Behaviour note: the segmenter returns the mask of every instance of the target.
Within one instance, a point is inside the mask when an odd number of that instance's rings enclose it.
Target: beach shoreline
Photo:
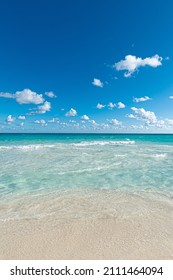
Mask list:
[[[33,218],[4,221],[0,221],[0,259],[59,259],[63,260],[70,259],[88,260],[97,259],[173,259],[173,225],[171,217],[172,209],[166,210],[161,202],[153,201],[152,208],[147,213],[140,216],[139,214],[114,217],[108,214],[102,217],[89,218],[85,217],[81,218],[58,219],[56,213],[51,216],[39,218]],[[157,208],[157,212],[152,210]],[[137,203],[140,204],[140,199]]]
[[[21,136],[11,135],[5,135],[0,140],[1,157],[0,188],[0,259],[115,259],[173,259],[173,214],[172,189],[173,175],[172,171],[173,161],[173,135],[164,136],[152,135],[90,135],[72,135],[25,135]]]

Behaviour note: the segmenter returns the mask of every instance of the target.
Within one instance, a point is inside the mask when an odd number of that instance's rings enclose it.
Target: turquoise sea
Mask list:
[[[90,217],[123,216],[126,203],[129,205],[129,198],[131,203],[127,215],[136,214],[140,215],[148,209],[135,208],[135,198],[151,201],[156,200],[160,201],[164,205],[173,206],[173,135],[143,134],[0,134],[0,220],[20,219],[27,218],[37,218],[54,215],[60,218],[66,217],[73,218]]]

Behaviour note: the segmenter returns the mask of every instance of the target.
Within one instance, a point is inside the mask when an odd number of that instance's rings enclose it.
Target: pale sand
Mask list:
[[[110,204],[111,200],[109,200],[110,209],[107,210],[103,204],[104,200],[103,197],[97,201],[97,206],[100,200],[99,216],[94,217],[88,210],[88,216],[82,215],[75,216],[75,210],[79,212],[79,208],[75,208],[75,204],[71,204],[74,198],[69,203],[74,210],[74,214],[68,218],[60,217],[62,213],[58,216],[58,210],[55,214],[37,219],[31,218],[17,219],[0,222],[0,259],[173,259],[173,207],[171,202],[143,198],[130,196],[126,199],[122,198],[120,205],[114,197],[112,197],[112,205]],[[81,213],[83,209],[87,209],[86,204],[83,203],[80,209]],[[117,206],[117,211],[111,212],[115,203]],[[97,209],[91,208],[93,212]],[[79,207],[79,200],[77,204]]]
[[[54,228],[47,220],[35,221],[26,221],[22,224],[18,222],[5,222],[0,224],[0,259],[173,259],[173,226],[168,226],[167,221],[159,220],[155,221],[154,226],[152,221],[137,219],[132,222],[129,220],[118,221],[111,219],[98,220],[78,221],[68,222],[64,224],[61,223]]]

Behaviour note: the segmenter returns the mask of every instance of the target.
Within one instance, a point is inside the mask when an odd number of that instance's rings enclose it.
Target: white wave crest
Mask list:
[[[89,146],[93,146],[98,145],[102,146],[107,145],[130,145],[135,144],[135,141],[131,140],[127,140],[123,141],[124,140],[120,141],[90,141],[92,142],[83,141],[79,143],[77,143],[71,144],[78,147]]]
[[[41,149],[47,148],[51,148],[55,147],[55,145],[51,145],[39,144],[33,144],[29,145],[18,145],[4,146],[0,146],[0,150],[12,150],[14,149],[26,151],[31,151]]]
[[[156,154],[151,157],[158,158],[158,159],[161,158],[166,158],[167,156],[167,154]]]
[[[66,147],[69,145],[71,145],[77,147],[97,146],[114,145],[128,145],[135,144],[135,141],[127,140],[123,140],[125,141],[82,141],[78,143],[65,143],[47,144],[37,144],[19,145],[7,145],[9,146],[4,145],[0,146],[0,150],[16,150],[29,151],[33,151],[41,149],[61,147]]]

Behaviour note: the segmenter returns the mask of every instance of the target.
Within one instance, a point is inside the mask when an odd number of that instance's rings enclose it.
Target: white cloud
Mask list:
[[[131,118],[137,118],[132,114],[127,114],[126,117]]]
[[[165,122],[164,120],[158,120],[156,124],[156,127],[160,127],[159,128],[164,126]]]
[[[79,123],[76,123],[72,126],[77,127],[81,126],[80,125]]]
[[[106,129],[110,128],[110,125],[108,124],[103,123],[100,125],[102,129]]]
[[[13,94],[5,92],[0,92],[0,97],[9,98],[15,99],[15,97],[16,99],[15,94]]]
[[[163,58],[157,54],[151,57],[147,57],[143,59],[142,58],[131,55],[129,55],[125,56],[125,59],[118,62],[114,64],[114,69],[115,67],[117,71],[121,71],[124,70],[128,72],[125,72],[124,77],[130,77],[138,68],[146,66],[154,67],[155,68],[162,65],[162,62],[161,62]]]
[[[17,117],[19,118],[17,119],[24,120],[27,118],[25,116],[21,115]]]
[[[24,126],[24,122],[21,122],[20,125],[22,128]]]
[[[123,102],[118,102],[117,104],[117,108],[120,109],[121,109],[125,108],[125,104],[121,103]]]
[[[122,122],[121,122],[116,119],[111,119],[110,124],[117,126],[118,126],[122,124]]]
[[[18,91],[15,93],[16,99],[16,101],[20,104],[39,104],[44,102],[44,97],[43,99],[42,94],[37,94],[37,93],[32,91],[29,89],[25,89],[22,91]]]
[[[132,111],[136,112],[135,113],[134,117],[139,120],[145,121],[147,125],[148,123],[148,125],[151,124],[156,124],[157,122],[157,118],[154,112],[150,111],[146,111],[145,109],[141,108],[132,107],[132,109],[131,107]]]
[[[173,120],[170,119],[158,120],[154,112],[150,111],[148,111],[144,110],[146,109],[133,107],[131,108],[134,113],[135,114],[130,114],[125,116],[131,118],[132,118],[146,122],[145,123],[145,128],[148,129],[150,127],[161,128],[165,128],[165,129],[169,128],[173,126]],[[139,126],[134,126],[134,128],[137,128]],[[138,128],[142,128],[141,126]]]
[[[43,114],[51,110],[51,103],[47,101],[45,101],[43,105],[38,106],[38,111],[36,111],[36,113],[41,114]]]
[[[137,126],[139,125],[131,125],[130,128],[132,129],[139,130],[137,129],[142,129],[142,130],[147,127],[144,126],[142,125]]]
[[[105,107],[107,105],[105,105],[98,103],[96,107],[97,109],[101,109]]]
[[[54,92],[50,91],[49,92],[45,92],[45,95],[49,97],[50,98],[56,98],[56,94],[55,96]]]
[[[95,120],[89,120],[90,123],[94,125],[98,125],[97,124]]]
[[[136,98],[132,99],[135,101],[133,102],[139,103],[137,102],[142,102],[146,101],[151,100],[151,98],[147,96],[145,96],[140,98]]]
[[[59,123],[59,119],[58,118],[54,118],[50,120],[47,122],[54,123]]]
[[[108,105],[107,105],[109,109],[111,109],[112,110],[115,106],[116,108],[116,104],[115,104],[111,102],[110,101]]]
[[[93,82],[91,83],[95,86],[103,88],[102,87],[104,86],[103,82],[102,82],[98,79],[94,78]]]
[[[171,119],[167,119],[165,120],[167,124],[172,126],[173,124],[173,120]]]
[[[173,99],[173,96],[169,96],[170,99]]]
[[[61,122],[60,124],[62,128],[69,127],[71,125],[65,122]]]
[[[84,120],[88,121],[89,119],[90,118],[86,115],[84,115],[80,118],[83,120]]]
[[[68,117],[72,116],[76,116],[77,115],[77,111],[74,109],[72,108],[64,115]]]
[[[111,110],[116,107],[119,109],[125,108],[125,104],[124,104],[121,102],[119,102],[116,104],[112,102],[109,102],[108,105],[103,105],[99,103],[97,104],[96,108],[101,109],[107,106],[110,110]]]
[[[37,124],[46,125],[46,121],[43,119],[39,120],[35,120],[34,122]]]
[[[12,115],[8,115],[7,119],[6,120],[8,124],[10,124],[15,121],[15,117],[12,117]]]
[[[22,91],[16,91],[16,93],[14,94],[9,93],[5,93],[1,92],[0,95],[0,97],[16,99],[16,101],[20,104],[40,104],[44,102],[44,98],[43,98],[42,94],[37,94],[37,93],[32,91],[29,89],[25,89]]]

